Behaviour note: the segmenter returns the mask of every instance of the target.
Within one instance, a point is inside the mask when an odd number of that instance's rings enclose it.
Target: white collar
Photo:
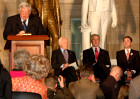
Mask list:
[[[129,51],[130,54],[131,48],[127,49],[125,49],[125,53],[126,55]]]

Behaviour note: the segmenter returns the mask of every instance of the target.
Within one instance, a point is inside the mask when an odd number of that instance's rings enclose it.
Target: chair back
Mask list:
[[[36,93],[28,92],[19,92],[16,91],[12,92],[12,99],[42,99],[40,94]]]

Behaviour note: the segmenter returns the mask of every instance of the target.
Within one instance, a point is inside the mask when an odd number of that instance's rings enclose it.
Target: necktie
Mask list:
[[[65,49],[63,52],[64,57],[66,61],[67,64],[68,61],[68,55]]]
[[[99,53],[96,47],[95,49],[95,57],[97,62],[98,58]]]
[[[126,55],[128,61],[129,59],[129,50],[127,48],[127,54]]]
[[[26,33],[26,21],[27,20],[23,21],[23,27]]]

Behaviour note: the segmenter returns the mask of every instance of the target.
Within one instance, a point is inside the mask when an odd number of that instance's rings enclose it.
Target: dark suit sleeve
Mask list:
[[[43,26],[40,18],[38,16],[37,18],[38,22],[35,24],[38,24],[38,35],[45,35]]]
[[[69,58],[70,58],[70,60],[69,64],[70,64],[74,62],[76,62],[76,63],[78,67],[78,62],[77,61],[75,52],[71,51],[70,54],[71,54]]]
[[[135,71],[136,69],[136,75],[140,74],[140,60],[139,51],[136,51],[136,66]]]
[[[60,58],[57,53],[57,51],[53,51],[52,54],[51,61],[52,67],[55,71],[56,69],[58,73],[57,74],[62,72],[62,69],[59,67],[63,64],[62,63],[57,61],[60,60],[57,58]],[[54,74],[57,76],[59,75]]]
[[[8,35],[13,34],[12,27],[12,23],[10,19],[11,18],[7,18],[7,20],[3,34],[3,38],[6,40]]]

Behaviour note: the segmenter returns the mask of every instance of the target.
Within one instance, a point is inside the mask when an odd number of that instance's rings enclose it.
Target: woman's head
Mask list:
[[[50,65],[49,60],[45,57],[41,55],[34,55],[30,57],[25,61],[25,63],[23,65],[23,69],[26,75],[31,76],[33,79],[38,80],[39,80],[46,77],[48,74],[50,69]]]
[[[129,86],[128,85],[124,85],[122,86],[121,87],[119,91],[118,98],[119,99],[125,99],[125,97],[128,97],[129,91]]]

